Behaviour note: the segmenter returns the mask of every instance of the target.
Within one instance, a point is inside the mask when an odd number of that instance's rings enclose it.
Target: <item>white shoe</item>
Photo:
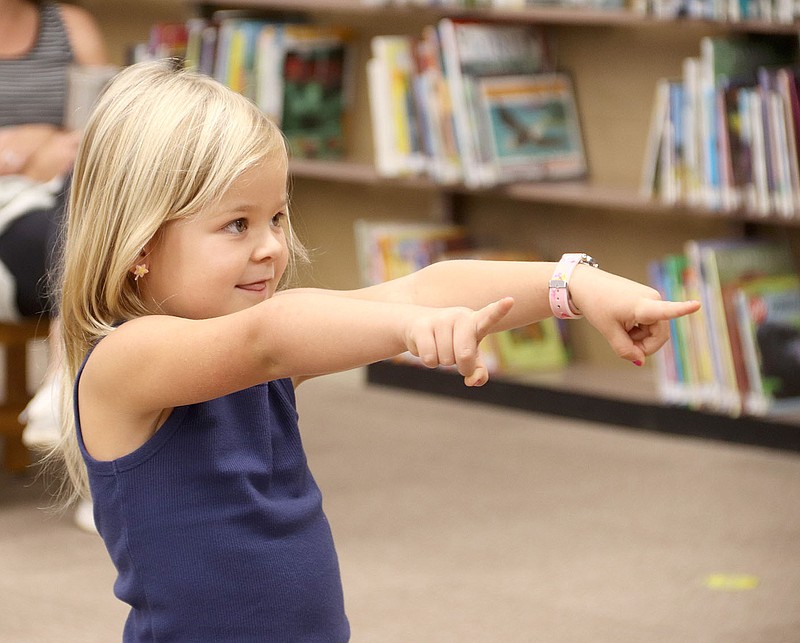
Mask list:
[[[25,424],[22,440],[26,447],[33,449],[43,449],[51,446],[57,442],[60,436],[59,389],[56,385],[57,377],[48,377],[19,416],[20,423]]]
[[[74,516],[74,522],[81,529],[90,533],[98,533],[94,520],[93,511],[93,503],[89,500],[81,499],[78,503]]]

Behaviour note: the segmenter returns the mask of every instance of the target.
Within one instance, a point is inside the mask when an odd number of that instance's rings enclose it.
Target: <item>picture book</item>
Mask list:
[[[583,177],[586,173],[586,161],[577,109],[570,79],[563,73],[489,77],[479,78],[478,89],[480,110],[479,115],[483,121],[482,131],[488,132],[488,147],[494,171],[494,182],[539,179],[561,179]]]
[[[294,156],[298,158],[336,158],[344,155],[344,140],[345,120],[350,98],[350,88],[352,80],[350,36],[347,29],[335,27],[295,24],[263,25],[258,38],[256,103],[281,126]]]
[[[750,384],[745,400],[745,409],[751,414],[760,415],[800,410],[800,277],[796,275],[781,275],[752,280],[742,285],[737,291],[735,301]]]
[[[496,180],[495,166],[488,143],[490,139],[480,110],[478,83],[480,79],[490,76],[524,75],[538,73],[549,70],[546,41],[543,30],[531,25],[508,25],[444,18],[438,24],[444,70],[450,91],[455,130],[464,173],[464,182],[470,187],[493,185]]]

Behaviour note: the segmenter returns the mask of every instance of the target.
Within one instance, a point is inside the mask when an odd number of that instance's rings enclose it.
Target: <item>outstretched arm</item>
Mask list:
[[[340,296],[377,301],[409,303],[428,306],[461,306],[477,309],[503,297],[512,297],[515,303],[510,312],[498,323],[496,330],[519,327],[551,316],[548,294],[548,282],[557,264],[547,262],[477,261],[441,261],[405,277],[363,289],[339,292],[323,291]],[[580,265],[575,270],[570,283],[570,290],[574,304],[608,341],[612,348],[621,358],[640,364],[666,342],[669,336],[669,319],[692,313],[699,309],[699,302],[663,302],[658,292],[650,287],[598,269]]]

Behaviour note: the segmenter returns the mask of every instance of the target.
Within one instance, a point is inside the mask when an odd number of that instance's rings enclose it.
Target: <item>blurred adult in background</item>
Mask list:
[[[69,69],[71,65],[104,65],[108,63],[105,44],[97,24],[87,11],[77,6],[43,0],[0,0],[0,322],[45,315],[51,318],[50,367],[40,388],[20,418],[26,425],[23,439],[30,448],[47,447],[58,438],[60,423],[58,416],[59,396],[55,390],[54,363],[59,357],[57,336],[58,325],[47,277],[52,266],[66,199],[66,180],[74,161],[81,133],[64,128]],[[76,522],[85,529],[94,529],[90,502],[77,508]]]

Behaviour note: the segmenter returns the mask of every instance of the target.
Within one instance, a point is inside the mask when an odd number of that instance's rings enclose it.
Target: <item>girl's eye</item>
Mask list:
[[[280,212],[274,215],[272,219],[272,225],[278,227],[280,227],[285,219],[285,213]]]
[[[227,224],[224,229],[227,231],[238,234],[245,232],[248,228],[248,223],[247,219],[241,218]]]

